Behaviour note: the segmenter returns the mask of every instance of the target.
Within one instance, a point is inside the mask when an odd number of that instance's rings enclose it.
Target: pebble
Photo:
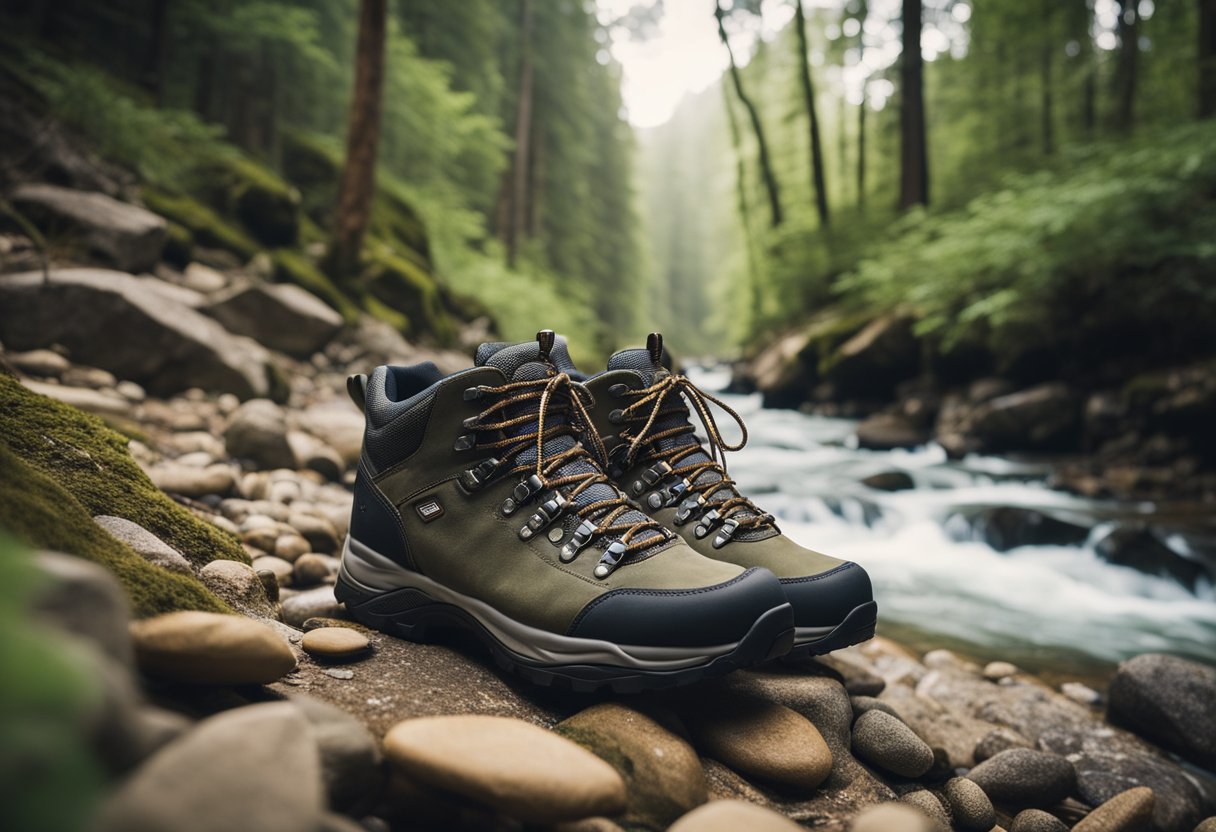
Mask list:
[[[305,632],[300,646],[311,655],[331,660],[347,660],[360,656],[371,648],[368,637],[361,632],[347,627],[325,627]]]
[[[988,832],[996,823],[995,811],[990,799],[978,785],[969,779],[957,777],[948,781],[943,788],[943,793],[949,805],[956,828],[965,832]]]
[[[557,724],[555,731],[610,762],[626,781],[628,806],[622,826],[663,829],[708,799],[708,786],[701,760],[689,743],[664,726],[678,720],[667,712],[653,711],[655,717],[664,719],[663,725],[649,715],[617,703],[602,703],[590,707]]]
[[[862,714],[854,724],[852,735],[853,750],[861,759],[906,778],[916,778],[925,774],[933,765],[933,753],[929,746],[906,725],[898,719],[880,710],[871,710]]]
[[[878,710],[887,713],[896,718],[900,718],[898,712],[888,703],[875,697],[869,696],[851,696],[849,700],[855,717],[857,717],[869,710]]]
[[[319,756],[308,722],[296,707],[283,701],[236,708],[206,719],[178,740],[171,742],[140,766],[103,805],[92,827],[100,832],[151,832],[170,829],[179,832],[211,832],[218,829],[255,829],[261,832],[296,832],[318,828],[324,803]]]
[[[281,586],[290,586],[293,578],[293,565],[286,560],[273,556],[260,556],[252,560],[252,568],[256,571],[269,571],[275,576],[277,583]]]
[[[29,375],[40,377],[58,378],[71,367],[70,363],[67,359],[55,352],[45,349],[37,349],[31,351],[10,353],[6,354],[6,360],[14,367]]]
[[[302,555],[295,561],[293,575],[295,585],[301,587],[315,586],[326,581],[336,572],[337,562],[333,557],[312,553]]]
[[[915,807],[937,822],[939,829],[944,831],[950,829],[950,816],[942,802],[936,794],[925,789],[918,789],[902,796],[901,801]],[[986,828],[983,832],[989,832]]]
[[[1076,786],[1076,772],[1071,762],[1060,756],[1027,748],[1016,748],[1002,751],[970,770],[968,778],[978,784],[993,802],[1015,808],[1051,806],[1071,793]]]
[[[170,571],[193,576],[193,571],[189,562],[181,553],[141,526],[124,518],[107,515],[98,515],[92,519],[111,535],[121,541],[146,560]]]
[[[234,488],[235,480],[231,467],[225,464],[212,465],[205,468],[199,468],[173,463],[164,463],[147,471],[150,480],[161,490],[187,497],[197,498],[213,494],[227,494]]]
[[[331,554],[337,551],[339,545],[337,532],[333,524],[327,519],[294,511],[288,516],[287,523],[293,527],[309,542],[313,550],[325,554]]]
[[[324,670],[325,675],[341,680],[349,680],[354,678],[354,671],[347,669],[342,669],[330,668]]]
[[[1030,743],[1023,737],[1010,729],[1000,727],[988,732],[976,743],[973,753],[976,762],[978,763],[988,759],[1000,752],[1012,748],[1021,748],[1030,747]]]
[[[244,612],[257,615],[272,616],[273,611],[260,578],[251,565],[231,560],[217,559],[205,565],[199,572],[199,577],[205,586],[230,605]]]
[[[266,625],[241,616],[192,611],[180,611],[130,623],[130,632],[134,643],[136,662],[141,669],[151,674],[182,683],[224,685],[267,684],[281,678],[296,666],[295,656],[287,642]]]
[[[804,790],[813,790],[825,781],[832,770],[832,754],[820,733],[809,720],[785,706],[761,700],[735,696],[710,696],[702,698],[700,705],[686,713],[684,721],[697,747],[702,753],[719,761],[745,776]]]
[[[348,618],[345,607],[335,599],[333,585],[325,585],[312,589],[302,591],[282,599],[282,620],[288,625],[299,628],[308,618],[319,617],[344,619]]]
[[[281,407],[268,399],[252,399],[243,403],[229,417],[223,435],[228,452],[233,456],[252,461],[262,469],[291,468],[295,466],[295,458],[287,438],[287,429],[285,413]]]
[[[998,681],[1007,677],[1014,676],[1020,672],[1019,668],[1015,665],[1009,662],[1003,661],[995,661],[987,664],[983,670],[983,676],[992,681]]]
[[[495,716],[463,715],[410,719],[393,726],[384,738],[384,752],[392,766],[409,778],[481,802],[506,815],[528,823],[554,823],[597,815],[617,815],[626,808],[625,784],[611,765],[561,736],[521,720]]]
[[[669,827],[668,832],[737,832],[744,829],[750,832],[801,832],[803,828],[785,816],[758,805],[739,800],[714,800],[687,813]]]
[[[311,547],[308,542],[301,536],[295,533],[280,535],[274,539],[272,551],[275,556],[289,562],[293,562],[301,556],[309,552]]]
[[[1027,809],[1018,813],[1014,818],[1010,828],[1010,832],[1068,832],[1068,826],[1057,817],[1045,811],[1037,809]]]
[[[1216,816],[1213,816],[1201,821],[1195,828],[1194,832],[1216,832]]]
[[[226,457],[226,450],[222,440],[207,431],[195,431],[193,432],[183,432],[174,434],[170,440],[173,447],[181,454],[187,454],[199,452],[204,452],[215,458],[221,458]]]
[[[1101,694],[1088,686],[1078,682],[1067,682],[1060,685],[1060,690],[1063,695],[1081,704],[1090,706],[1097,705],[1101,700]]]
[[[855,818],[849,828],[851,832],[938,832],[932,819],[921,811],[909,805],[897,803],[884,803],[865,809]]]
[[[145,401],[147,397],[147,393],[143,387],[136,383],[128,380],[118,382],[115,388],[116,392],[124,398],[134,403],[139,403]]]
[[[1074,832],[1137,832],[1150,827],[1155,803],[1155,798],[1152,788],[1141,786],[1121,792],[1100,805],[1073,827]]]

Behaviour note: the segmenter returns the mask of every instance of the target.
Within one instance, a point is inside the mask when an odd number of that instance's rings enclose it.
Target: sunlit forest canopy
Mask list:
[[[163,212],[205,195],[218,166],[298,190],[305,217],[296,236],[223,237],[245,257],[270,244],[280,274],[301,281],[336,305],[353,304],[423,336],[451,337],[442,315],[487,313],[503,337],[524,337],[544,325],[573,333],[585,356],[599,356],[660,326],[681,354],[727,355],[760,347],[780,332],[827,316],[865,318],[906,311],[937,344],[973,343],[1003,353],[1029,343],[1089,359],[1073,347],[1084,341],[1100,357],[1111,338],[1127,343],[1171,319],[1169,338],[1142,338],[1144,351],[1166,355],[1213,346],[1203,322],[1213,309],[1214,136],[1213,0],[598,0],[465,0],[452,4],[430,0],[99,0],[3,0],[3,76],[94,142],[101,155],[135,171]],[[336,174],[345,160],[360,61],[361,12],[383,10],[384,76],[375,160],[377,198],[367,236],[345,260],[322,256],[338,223]],[[393,281],[434,289],[422,312],[402,310]]]

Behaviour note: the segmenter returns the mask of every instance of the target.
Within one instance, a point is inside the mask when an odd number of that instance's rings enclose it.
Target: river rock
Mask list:
[[[1052,754],[1030,749],[1015,748],[1001,752],[978,765],[968,774],[968,778],[976,783],[994,803],[1014,808],[1051,806],[1071,793],[1076,785],[1076,771],[1068,759]]]
[[[275,556],[291,563],[311,550],[310,544],[300,535],[294,531],[290,534],[277,535],[273,543],[273,552]]]
[[[301,535],[308,541],[314,551],[325,554],[331,554],[337,551],[339,547],[339,536],[333,523],[326,518],[293,510],[286,521]]]
[[[338,452],[319,439],[306,432],[290,429],[286,435],[295,460],[293,467],[297,469],[314,471],[322,475],[326,480],[335,481],[339,480],[347,465]]]
[[[976,743],[973,754],[976,763],[982,762],[1002,751],[1012,748],[1031,748],[1030,742],[1017,733],[1005,728],[995,728],[987,733]]]
[[[1045,811],[1038,809],[1025,809],[1016,815],[1010,828],[1010,832],[1068,832],[1069,827],[1057,817]]]
[[[827,380],[834,384],[839,395],[874,400],[889,400],[897,384],[916,375],[920,365],[920,351],[913,330],[913,319],[903,316],[885,316],[872,322],[834,351],[823,363]]]
[[[365,422],[364,417],[347,398],[343,398],[316,404],[294,414],[293,418],[299,428],[322,440],[336,451],[347,467],[353,467],[358,461],[361,452]]]
[[[1111,683],[1108,695],[1108,715],[1109,719],[1206,768],[1216,768],[1216,668],[1182,658],[1160,654],[1143,654],[1120,664]]]
[[[95,645],[100,651],[122,667],[131,668],[134,662],[134,653],[128,628],[130,608],[126,593],[115,577],[105,568],[75,556],[44,550],[37,555],[36,564],[44,579],[32,599],[32,612],[63,630]]]
[[[1082,416],[1082,403],[1079,397],[1063,383],[1054,382],[992,399],[977,406],[970,416],[970,433],[988,452],[1068,449],[1077,442]]]
[[[123,518],[106,515],[98,515],[92,519],[115,538],[126,544],[138,554],[153,563],[170,571],[191,575],[193,571],[189,562],[181,553],[141,526]]]
[[[908,804],[888,803],[866,809],[857,816],[849,828],[851,832],[939,832],[934,820],[922,811]]]
[[[1195,828],[1194,832],[1216,832],[1216,816],[1201,821]]]
[[[298,285],[287,283],[249,285],[235,289],[209,306],[207,311],[231,331],[251,337],[267,347],[305,358],[323,348],[341,328],[343,320],[338,312]]]
[[[136,662],[141,669],[152,675],[183,683],[221,685],[267,684],[280,678],[296,666],[295,656],[287,642],[266,625],[240,616],[193,611],[178,611],[131,623],[130,630],[134,644]]]
[[[152,278],[142,279],[115,270],[81,269],[52,269],[46,281],[41,271],[0,276],[0,339],[11,349],[32,349],[60,342],[73,354],[88,355],[90,362],[126,379],[141,383],[149,392],[164,396],[194,387],[232,393],[245,399],[268,393],[268,352],[253,340],[231,334],[216,321],[195,311],[181,294],[190,292]]]
[[[217,829],[255,829],[261,832],[298,832],[317,828],[324,805],[319,757],[309,723],[294,705],[280,702],[254,705],[227,711],[203,721],[196,729],[163,748],[133,774],[102,807],[95,828],[103,832],[210,832]]]
[[[863,478],[861,482],[868,487],[876,490],[894,492],[913,489],[915,484],[911,475],[903,471],[894,470],[874,473]]]
[[[230,560],[217,559],[203,566],[199,573],[199,577],[206,587],[231,606],[247,614],[273,618],[273,607],[266,595],[263,585],[256,572],[250,565]]]
[[[26,352],[11,352],[6,354],[5,358],[9,364],[18,370],[29,375],[44,378],[58,378],[71,367],[70,362],[60,354],[48,349],[38,349]]]
[[[293,696],[291,701],[311,724],[313,737],[319,750],[322,777],[331,807],[341,810],[348,810],[363,806],[378,794],[384,778],[381,768],[382,755],[379,745],[360,720],[340,708],[318,700],[303,696]]]
[[[714,800],[687,813],[668,828],[668,832],[737,832],[742,829],[751,832],[801,832],[802,827],[777,812],[740,800]]]
[[[943,832],[950,829],[951,825],[950,816],[941,799],[932,792],[925,789],[918,789],[907,793],[901,797],[901,802],[913,806],[935,821],[937,828]]]
[[[487,805],[509,816],[529,823],[553,823],[596,815],[615,815],[626,809],[625,784],[612,766],[559,735],[520,720],[492,716],[466,715],[410,719],[393,726],[384,739],[385,755],[394,768],[418,782],[452,792]]]
[[[1113,530],[1095,545],[1096,553],[1109,563],[1130,567],[1144,573],[1174,580],[1194,592],[1199,581],[1210,576],[1203,565],[1176,552],[1149,529],[1122,527]]]
[[[925,444],[930,438],[928,431],[914,424],[901,414],[879,413],[866,418],[858,425],[856,434],[859,447],[874,450],[890,450],[898,448],[911,448]]]
[[[708,790],[704,772],[696,753],[688,743],[665,728],[649,716],[619,704],[605,703],[590,707],[561,722],[554,729],[560,734],[586,748],[611,764],[625,780],[627,800],[625,823],[650,828],[664,828],[686,812],[706,802]]]
[[[762,700],[719,693],[702,695],[695,709],[682,709],[685,723],[697,748],[704,754],[722,762],[745,776],[802,790],[813,790],[827,778],[832,768],[832,753],[817,729],[804,717],[785,706]]]
[[[899,714],[891,704],[878,698],[870,696],[850,696],[849,700],[855,717],[857,717],[869,710],[879,710],[889,714],[897,719],[901,718]]]
[[[977,535],[997,551],[1004,552],[1022,546],[1078,546],[1088,538],[1090,530],[1083,526],[1057,518],[1036,510],[1014,506],[997,506],[983,509],[971,515],[970,519]]]
[[[996,823],[995,811],[989,798],[975,782],[969,779],[956,777],[948,781],[942,789],[950,807],[955,826],[964,832],[988,832]]]
[[[97,256],[124,271],[138,272],[148,270],[160,259],[167,238],[167,223],[163,218],[137,206],[117,201],[103,193],[82,191],[46,184],[27,183],[16,187],[10,197],[11,202],[43,230],[52,235],[69,234],[79,240],[90,255]]]
[[[336,600],[333,585],[324,585],[314,589],[302,591],[282,599],[282,622],[297,628],[302,627],[307,619],[315,617],[344,619],[348,617],[344,606]]]
[[[329,556],[312,553],[302,555],[295,561],[293,571],[293,580],[295,585],[301,587],[311,587],[326,581],[336,571],[337,565],[336,559]]]
[[[294,567],[290,562],[274,556],[260,556],[254,558],[251,565],[255,572],[268,572],[274,577],[276,585],[280,587],[289,587],[292,583]]]
[[[329,661],[343,661],[360,657],[370,649],[369,638],[361,632],[347,627],[323,627],[305,632],[300,646],[312,656]]]
[[[22,384],[34,392],[60,401],[82,410],[96,415],[129,418],[131,414],[131,404],[122,397],[107,391],[101,391],[86,387],[80,387],[36,381],[31,379],[22,379]]]
[[[1118,794],[1098,807],[1073,827],[1074,832],[1137,832],[1148,828],[1151,824],[1155,801],[1153,790],[1146,787],[1137,787]]]
[[[220,291],[227,287],[229,280],[224,273],[202,263],[192,262],[186,266],[181,276],[181,284],[196,291],[209,294]]]
[[[295,468],[295,456],[288,441],[286,418],[283,409],[268,399],[253,399],[243,403],[229,418],[223,434],[227,452],[236,457],[251,460],[263,469]]]
[[[999,681],[1007,677],[1013,676],[1020,672],[1018,667],[1010,662],[1002,661],[995,661],[987,664],[983,670],[983,676],[991,681]]]
[[[916,778],[925,774],[933,766],[933,751],[910,728],[897,718],[878,710],[871,710],[862,714],[854,724],[852,739],[853,749],[858,757],[881,768],[907,778]]]

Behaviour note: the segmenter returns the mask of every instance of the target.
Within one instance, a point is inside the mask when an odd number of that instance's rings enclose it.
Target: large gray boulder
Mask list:
[[[1077,442],[1082,420],[1082,402],[1078,396],[1061,383],[1049,383],[992,399],[978,406],[972,413],[970,419],[970,433],[988,451],[1027,450],[1046,450],[1067,448]]]
[[[841,396],[868,399],[886,400],[892,396],[896,385],[917,375],[920,368],[920,346],[913,330],[914,320],[903,316],[887,316],[873,321],[843,344],[829,356],[823,366],[824,374]]]
[[[26,184],[17,187],[12,194],[11,202],[45,232],[55,235],[69,235],[85,246],[89,254],[101,257],[121,270],[138,272],[150,269],[160,258],[166,241],[167,223],[163,218],[143,208],[116,200],[100,192],[81,191],[48,184]]]
[[[170,394],[194,387],[234,394],[242,398],[265,396],[269,390],[267,350],[251,339],[231,334],[221,324],[191,308],[195,294],[153,279],[138,278],[118,271],[82,268],[52,270],[47,281],[39,271],[0,276],[0,339],[9,349],[26,350],[62,343],[73,354],[124,379],[138,381],[154,394]]]
[[[1205,768],[1216,771],[1216,668],[1178,657],[1160,654],[1144,654],[1121,663],[1110,685],[1108,712],[1109,719]]]
[[[340,329],[344,320],[337,311],[301,287],[291,284],[258,284],[238,288],[211,305],[208,311],[231,331],[251,337],[266,346],[297,356],[307,356],[323,348]]]

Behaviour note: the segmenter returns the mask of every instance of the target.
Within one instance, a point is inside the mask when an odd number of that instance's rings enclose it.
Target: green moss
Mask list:
[[[290,249],[279,249],[272,254],[275,265],[275,279],[279,282],[295,283],[316,295],[338,311],[347,323],[353,323],[359,316],[359,307],[334,284],[332,280],[303,255]]]
[[[104,425],[99,419],[70,406],[28,390],[10,375],[0,375],[0,444],[6,445],[16,456],[58,484],[82,504],[89,517],[104,514],[122,517],[142,526],[178,550],[197,567],[217,559],[250,561],[236,538],[198,519],[155,487],[127,452],[127,440]]]
[[[300,195],[298,191],[269,169],[248,157],[234,155],[223,157],[204,167],[200,181],[199,193],[212,207],[226,216],[233,216],[259,241],[268,246],[290,246],[296,243],[299,235]]]
[[[66,552],[98,563],[116,575],[126,589],[136,614],[142,617],[180,609],[195,609],[224,612],[230,609],[193,577],[170,572],[149,562],[106,532],[91,519],[96,509],[87,507],[54,479],[21,459],[9,447],[0,445],[0,525],[31,546]],[[194,523],[202,525],[202,521],[191,519]]]
[[[411,325],[410,335],[429,334],[441,343],[449,343],[456,335],[456,326],[445,307],[437,282],[415,263],[382,246],[377,246],[363,275],[363,284],[369,294],[392,310],[405,316]]]
[[[396,254],[412,262],[425,272],[433,271],[433,263],[425,224],[404,193],[390,182],[382,181],[372,208],[369,238],[381,242]]]
[[[143,200],[149,209],[184,227],[192,233],[195,244],[227,250],[246,260],[261,250],[260,246],[242,230],[223,218],[212,209],[190,196],[177,194],[147,186],[142,193]]]

